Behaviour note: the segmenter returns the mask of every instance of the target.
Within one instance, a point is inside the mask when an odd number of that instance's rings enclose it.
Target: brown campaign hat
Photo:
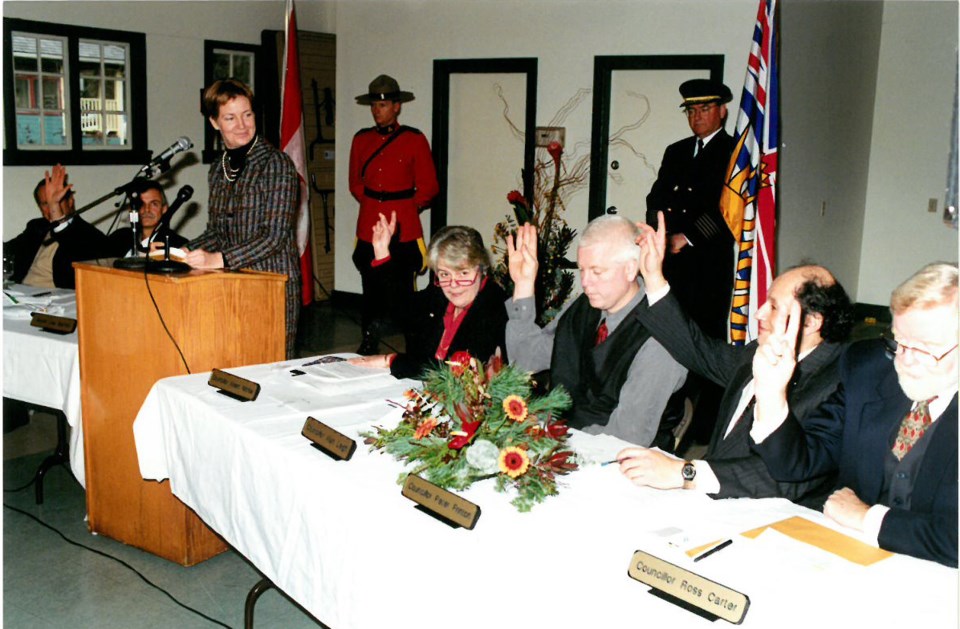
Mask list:
[[[730,89],[721,82],[709,79],[692,79],[680,84],[679,91],[684,100],[679,107],[716,102],[723,104],[730,102],[733,98]]]
[[[411,101],[416,98],[412,92],[401,91],[398,83],[395,79],[387,75],[380,75],[373,80],[369,85],[368,93],[360,95],[356,97],[356,103],[364,105],[368,105],[373,102],[382,100],[398,102],[402,103]]]

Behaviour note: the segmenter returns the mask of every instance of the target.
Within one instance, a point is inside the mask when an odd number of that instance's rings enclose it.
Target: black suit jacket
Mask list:
[[[416,292],[410,301],[401,301],[398,297],[399,287],[391,280],[394,276],[388,268],[392,261],[372,268],[372,276],[377,292],[386,298],[394,316],[404,328],[406,340],[406,352],[397,355],[391,366],[391,374],[397,377],[419,377],[425,369],[438,365],[435,355],[444,331],[443,319],[449,302],[441,289],[432,284],[424,290]],[[499,347],[506,362],[505,328],[508,316],[505,308],[506,294],[490,276],[486,281],[462,321],[451,343],[447,356],[451,357],[457,351],[466,351],[479,360],[486,361]]]
[[[865,341],[851,346],[840,360],[841,383],[835,393],[800,426],[791,412],[782,426],[754,449],[762,455],[776,478],[797,479],[833,470],[839,470],[839,485],[851,488],[861,500],[871,505],[881,503],[885,472],[885,459],[901,421],[913,404],[900,389],[894,366],[879,341]],[[939,562],[949,566],[957,567],[958,527],[957,397],[955,393],[951,403],[940,417],[916,474],[909,509],[892,507],[883,520],[878,539],[881,548]]]
[[[732,295],[734,268],[733,237],[720,212],[719,203],[728,165],[735,143],[734,139],[721,129],[694,158],[696,135],[667,146],[656,179],[647,198],[646,223],[657,226],[657,211],[663,211],[668,234],[683,233],[691,244],[675,254],[668,254],[664,262],[664,273],[682,305],[710,336],[726,339],[725,328]]]
[[[20,282],[25,278],[42,243],[48,235],[60,244],[53,258],[53,275],[55,287],[75,289],[74,271],[72,265],[75,262],[107,257],[110,255],[106,236],[95,227],[86,222],[79,216],[74,216],[68,226],[58,233],[51,233],[49,222],[43,218],[31,219],[22,233],[4,244],[6,249],[14,252],[14,273],[11,279],[15,282]]]
[[[734,415],[746,384],[752,379],[752,360],[757,347],[756,341],[744,346],[733,346],[706,335],[679,305],[672,292],[652,306],[644,299],[637,314],[657,340],[685,367],[717,383],[725,389],[718,410],[718,417],[705,459],[720,481],[720,492],[713,496],[719,498],[742,497],[783,497],[812,508],[821,509],[827,496],[835,487],[836,474],[825,473],[815,478],[798,482],[776,482],[762,458],[751,451],[748,431],[736,430],[724,438],[730,423],[736,419]],[[834,390],[839,380],[838,362],[843,346],[824,342],[799,363],[789,393],[789,402],[801,419],[820,405]],[[744,420],[752,423],[752,413]]]

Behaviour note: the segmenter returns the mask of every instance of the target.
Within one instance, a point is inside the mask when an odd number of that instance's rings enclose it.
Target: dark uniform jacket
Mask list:
[[[110,251],[106,236],[95,227],[86,222],[79,216],[74,216],[67,227],[57,233],[52,232],[49,222],[43,218],[30,219],[22,233],[4,244],[5,250],[14,252],[14,273],[11,279],[15,282],[20,282],[26,277],[42,243],[48,237],[59,243],[53,258],[53,276],[55,287],[75,289],[73,263],[110,256]]]

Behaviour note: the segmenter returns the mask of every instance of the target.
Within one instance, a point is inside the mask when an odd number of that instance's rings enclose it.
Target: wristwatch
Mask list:
[[[683,489],[690,489],[695,478],[697,471],[695,465],[689,461],[685,461],[681,469],[681,474],[683,481]]]

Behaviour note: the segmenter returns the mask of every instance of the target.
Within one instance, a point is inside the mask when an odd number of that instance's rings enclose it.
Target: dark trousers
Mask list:
[[[391,282],[394,289],[392,298],[402,302],[388,307],[387,301],[392,297],[377,292],[370,274],[371,266],[374,256],[372,244],[361,240],[357,240],[352,258],[355,265],[361,275],[362,285],[362,300],[361,304],[362,328],[365,334],[372,333],[379,337],[377,330],[388,317],[390,311],[404,311],[405,303],[409,303],[415,291],[415,282],[416,276],[424,266],[424,259],[420,247],[420,240],[404,242],[394,239],[390,245]]]

